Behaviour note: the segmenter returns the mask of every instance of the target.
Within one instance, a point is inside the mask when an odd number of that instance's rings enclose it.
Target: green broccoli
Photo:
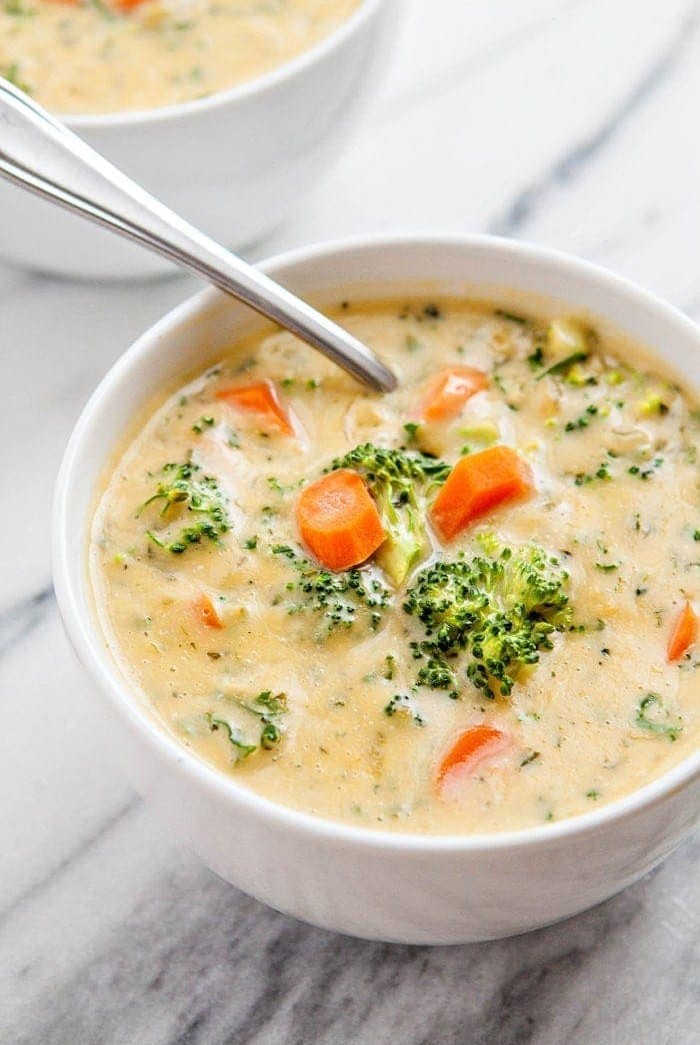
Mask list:
[[[526,545],[516,550],[508,548],[495,549],[492,559],[479,556],[467,560],[462,552],[456,560],[437,562],[420,572],[414,584],[407,592],[403,610],[423,623],[426,639],[412,644],[416,660],[425,660],[418,673],[416,684],[449,691],[452,697],[458,697],[457,672],[450,662],[464,652],[469,657],[465,674],[476,687],[490,696],[510,694],[519,670],[538,661],[540,649],[552,648],[551,633],[569,628],[571,621],[571,608],[566,590],[568,575],[557,560],[535,545]]]
[[[451,469],[450,465],[416,451],[381,448],[367,442],[332,462],[332,470],[343,468],[355,470],[363,477],[378,507],[387,536],[376,556],[376,561],[396,586],[401,585],[411,570],[424,556],[429,548],[424,521],[426,501],[432,491],[445,481]]]
[[[384,708],[385,714],[389,717],[396,717],[403,718],[420,727],[425,726],[425,721],[421,714],[413,697],[408,694],[395,694],[390,700]]]
[[[215,479],[206,475],[199,476],[200,468],[190,461],[181,464],[169,463],[164,466],[161,473],[163,477],[156,487],[155,493],[144,502],[137,511],[137,518],[150,503],[163,501],[159,516],[165,518],[175,506],[198,516],[192,526],[185,526],[170,540],[163,538],[151,530],[146,531],[148,538],[159,547],[176,554],[182,554],[189,545],[198,543],[204,538],[218,543],[221,536],[229,527],[224,498]]]
[[[298,579],[287,583],[286,591],[300,594],[302,598],[295,598],[289,606],[288,613],[295,614],[309,610],[323,616],[325,635],[339,628],[349,628],[361,620],[365,621],[372,630],[376,630],[381,622],[383,610],[389,605],[390,594],[385,585],[369,569],[357,569],[336,573],[323,569],[287,545],[273,545],[272,552],[287,559],[296,572]]]

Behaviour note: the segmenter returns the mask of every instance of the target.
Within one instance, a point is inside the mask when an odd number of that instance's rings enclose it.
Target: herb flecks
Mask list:
[[[205,429],[213,427],[215,423],[215,420],[213,416],[203,415],[192,426],[192,431],[198,434],[202,434]]]
[[[496,308],[494,311],[494,315],[500,318],[521,326],[530,326],[530,320],[526,317],[501,308]]]
[[[384,713],[389,717],[397,717],[410,721],[415,725],[421,727],[425,726],[425,721],[419,710],[414,697],[408,694],[395,694],[384,708]]]
[[[599,414],[599,408],[594,404],[590,404],[582,414],[577,417],[566,422],[564,429],[567,433],[587,428],[590,424],[592,419]]]
[[[596,482],[606,482],[611,481],[613,477],[610,471],[608,462],[603,461],[594,472],[588,473],[578,472],[574,477],[574,484],[579,487]]]

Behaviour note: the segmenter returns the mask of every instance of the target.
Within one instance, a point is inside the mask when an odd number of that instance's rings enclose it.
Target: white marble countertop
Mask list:
[[[193,282],[177,279],[139,286],[74,284],[0,268],[0,472],[4,505],[0,602],[0,1041],[13,1045],[217,1045],[221,1043],[458,1043],[466,1045],[662,1045],[695,1043],[698,1023],[698,842],[687,844],[649,877],[610,902],[571,921],[518,939],[449,949],[387,946],[337,937],[270,911],[217,879],[155,822],[92,739],[85,680],[66,648],[50,586],[48,544],[49,508],[56,466],[71,426],[96,381],[138,332],[193,289]],[[682,0],[411,0],[399,55],[362,131],[320,189],[255,256],[309,241],[385,228],[493,231],[555,245],[624,272],[700,318],[700,135],[700,3]]]

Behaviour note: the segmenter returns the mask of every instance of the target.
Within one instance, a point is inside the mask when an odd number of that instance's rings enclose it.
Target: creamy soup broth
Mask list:
[[[439,833],[493,832],[549,822],[585,812],[637,789],[689,755],[698,740],[698,655],[691,639],[672,661],[668,647],[680,616],[699,595],[698,402],[657,359],[619,335],[597,333],[583,320],[512,315],[480,302],[400,302],[339,307],[339,320],[386,359],[399,375],[399,390],[387,395],[371,394],[291,336],[277,331],[233,346],[220,362],[161,401],[123,446],[95,513],[90,554],[91,577],[106,640],[129,682],[168,732],[193,754],[263,796],[320,816],[387,830]],[[363,598],[352,587],[324,598],[318,565],[299,537],[298,500],[335,460],[367,443],[453,464],[495,447],[511,447],[531,477],[531,492],[488,509],[449,541],[441,538],[429,510],[441,488],[440,475],[424,492],[417,514],[427,521],[426,546],[398,585],[388,578],[380,551],[359,572]],[[443,658],[450,682],[432,674],[425,623],[404,608],[423,571],[441,561],[500,561],[504,548],[517,557],[533,543],[557,563],[548,567],[567,606],[530,663],[510,665],[511,689],[479,674],[478,651],[468,647]],[[472,369],[484,375],[484,386],[443,417],[424,419],[437,377],[447,367]],[[221,392],[255,386],[274,381],[275,403],[292,430]],[[460,737],[481,727],[492,731],[477,753],[450,756]],[[194,477],[207,512],[194,511],[186,490]],[[212,525],[209,533],[185,531],[203,520]]]
[[[0,73],[31,93],[43,105],[59,113],[102,113],[153,108],[197,99],[258,76],[280,66],[330,34],[358,7],[361,0],[141,0],[6,0],[0,6]]]

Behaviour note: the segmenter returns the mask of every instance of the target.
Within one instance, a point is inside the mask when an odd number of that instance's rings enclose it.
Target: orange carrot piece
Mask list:
[[[121,11],[126,12],[133,10],[145,2],[147,0],[111,0],[111,6]]]
[[[106,7],[126,12],[134,9],[147,1],[145,0],[106,0]],[[61,4],[65,6],[85,6],[85,0],[50,0],[50,2]]]
[[[224,622],[215,603],[208,594],[202,593],[194,603],[193,607],[200,621],[206,626],[217,629],[224,629]]]
[[[669,640],[667,653],[668,661],[673,662],[678,661],[697,640],[698,630],[698,617],[690,601],[686,601],[673,626]]]
[[[503,503],[529,496],[533,491],[533,481],[529,467],[511,448],[499,445],[462,458],[454,467],[433,503],[431,514],[436,527],[445,540],[451,540],[468,525]]]
[[[357,472],[347,469],[340,469],[323,476],[305,488],[298,498],[296,510],[297,523],[302,540],[316,558],[327,568],[333,571],[341,571],[357,565],[368,559],[384,541],[385,533],[377,508],[363,480]]]
[[[268,423],[278,428],[287,435],[294,435],[294,430],[287,413],[282,405],[276,388],[271,381],[263,381],[258,383],[244,386],[231,386],[220,389],[216,393],[216,398],[228,403],[240,410],[257,414]]]
[[[486,725],[479,725],[468,729],[461,733],[439,761],[435,775],[435,783],[440,786],[447,774],[459,767],[471,773],[482,762],[505,750],[510,745],[510,738],[502,731]]]
[[[487,380],[484,372],[465,366],[454,365],[446,367],[435,374],[429,383],[419,406],[417,416],[424,421],[442,421],[454,417],[469,398],[486,387]]]

